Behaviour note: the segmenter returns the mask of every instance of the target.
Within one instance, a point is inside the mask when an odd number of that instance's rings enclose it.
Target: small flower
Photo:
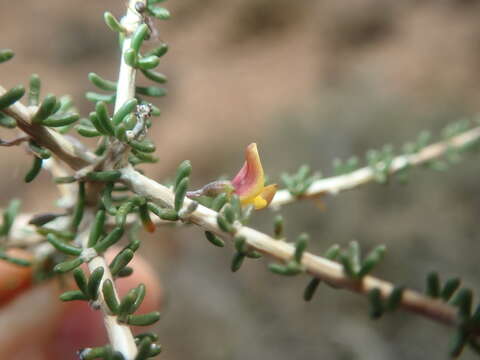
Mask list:
[[[253,205],[257,211],[266,207],[267,207],[272,200],[277,190],[277,185],[273,184],[265,186],[264,172],[258,152],[256,143],[252,143],[246,148],[245,155],[245,163],[238,173],[231,182],[234,188],[234,193],[237,194],[240,198],[242,205]]]

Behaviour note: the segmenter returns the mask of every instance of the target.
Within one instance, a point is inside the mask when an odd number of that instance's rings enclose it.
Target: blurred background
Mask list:
[[[172,20],[156,23],[160,39],[171,46],[158,69],[169,77],[168,96],[154,102],[164,113],[155,122],[150,134],[157,144],[158,164],[143,167],[148,175],[160,181],[171,177],[178,163],[187,158],[193,162],[192,187],[198,187],[222,175],[233,176],[242,165],[244,146],[257,141],[265,169],[272,180],[279,182],[282,171],[294,171],[304,162],[328,176],[332,174],[332,159],[364,154],[366,150],[390,143],[398,147],[426,128],[438,132],[446,123],[477,113],[480,90],[480,2],[473,0],[408,1],[364,0],[240,0],[173,0],[165,4],[172,11]],[[367,299],[321,286],[312,303],[304,303],[301,297],[307,277],[281,278],[266,270],[266,260],[247,261],[238,273],[229,272],[232,250],[212,247],[197,228],[160,229],[144,243],[141,253],[156,267],[165,293],[164,316],[157,327],[164,350],[162,358],[170,360],[260,359],[264,360],[309,359],[369,360],[382,359],[447,359],[447,343],[452,332],[432,322],[400,311],[376,321],[369,320]],[[321,252],[334,242],[344,245],[356,238],[365,250],[382,243],[388,246],[387,256],[375,275],[420,290],[428,270],[438,270],[443,277],[460,276],[466,285],[480,291],[478,259],[478,230],[480,207],[478,180],[480,165],[473,155],[444,173],[414,169],[406,186],[394,182],[386,187],[374,184],[326,200],[325,212],[308,201],[283,207],[289,237],[306,230],[312,237],[311,251]],[[107,9],[119,17],[124,12],[125,0],[81,1],[50,0],[46,2],[27,0],[14,2],[0,1],[0,47],[14,49],[17,57],[0,68],[0,83],[5,87],[27,82],[31,73],[38,73],[44,81],[44,92],[72,95],[83,115],[92,110],[83,93],[94,88],[86,78],[90,71],[115,80],[118,69],[118,49],[115,37],[104,25],[102,15]],[[0,152],[0,206],[5,206],[13,195],[22,199],[25,211],[55,210],[56,189],[46,171],[30,187],[22,182],[32,160],[21,147]],[[272,232],[272,211],[259,212],[251,225],[266,232]],[[475,357],[468,349],[462,359]]]

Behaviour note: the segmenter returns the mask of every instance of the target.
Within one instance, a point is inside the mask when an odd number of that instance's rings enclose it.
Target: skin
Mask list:
[[[76,353],[80,348],[104,345],[108,341],[103,327],[102,314],[98,311],[93,311],[86,302],[78,301],[63,303],[58,299],[58,295],[67,289],[60,286],[60,282],[55,279],[39,285],[33,286],[32,279],[32,272],[30,268],[22,268],[0,260],[0,359],[22,360],[26,359],[45,360],[61,360],[78,359]],[[116,285],[121,296],[140,283],[145,283],[147,290],[147,295],[138,313],[144,313],[160,309],[162,293],[159,282],[152,268],[140,256],[136,256],[130,265],[134,268],[134,272],[131,276],[117,281]],[[27,253],[16,250],[10,255],[26,258],[30,257]],[[107,254],[107,259],[112,259],[119,249],[111,249]],[[75,285],[68,283],[68,289],[74,289]],[[142,332],[147,330],[143,327],[136,332]]]

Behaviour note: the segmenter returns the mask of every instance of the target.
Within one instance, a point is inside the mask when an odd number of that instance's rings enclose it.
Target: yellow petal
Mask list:
[[[263,188],[263,190],[260,195],[256,196],[254,200],[253,205],[254,205],[256,210],[259,210],[264,208],[268,206],[272,200],[277,190],[278,186],[276,184],[272,184]]]

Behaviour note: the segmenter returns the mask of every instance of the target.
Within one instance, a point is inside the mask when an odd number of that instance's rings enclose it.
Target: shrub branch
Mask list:
[[[324,195],[336,195],[340,192],[353,189],[366,184],[375,180],[374,171],[369,167],[365,167],[343,175],[326,178],[313,182],[306,192],[300,196],[294,196],[286,189],[278,191],[270,204],[272,208],[279,207],[296,201],[300,199],[305,199],[318,197]],[[459,149],[480,139],[480,127],[475,127],[448,140],[435,143],[425,147],[417,153],[410,155],[402,155],[394,158],[389,169],[389,174],[393,174],[409,166],[413,166],[420,165],[441,157],[447,153],[450,149]]]
[[[262,253],[286,262],[292,259],[295,249],[293,245],[275,239],[263,233],[248,227],[236,224],[235,235],[222,231],[217,224],[218,213],[206,207],[200,205],[189,216],[188,221],[192,222],[205,230],[212,232],[222,237],[233,240],[234,236],[243,236],[250,247]],[[361,294],[368,295],[369,291],[376,288],[380,289],[382,299],[387,299],[394,287],[392,283],[370,276],[366,276],[358,280],[353,280],[345,274],[341,265],[335,262],[313,254],[305,252],[302,258],[302,264],[308,273],[332,285]],[[405,290],[400,306],[407,310],[447,325],[452,326],[457,324],[456,308],[428,297],[412,290]],[[141,174],[130,167],[122,169],[122,179],[134,192],[151,200],[162,206],[174,207],[174,194],[170,189]],[[436,154],[443,149],[438,145],[428,151]],[[188,208],[192,201],[186,197],[183,208]],[[474,136],[478,136],[479,128]],[[468,136],[473,139],[473,133]]]

